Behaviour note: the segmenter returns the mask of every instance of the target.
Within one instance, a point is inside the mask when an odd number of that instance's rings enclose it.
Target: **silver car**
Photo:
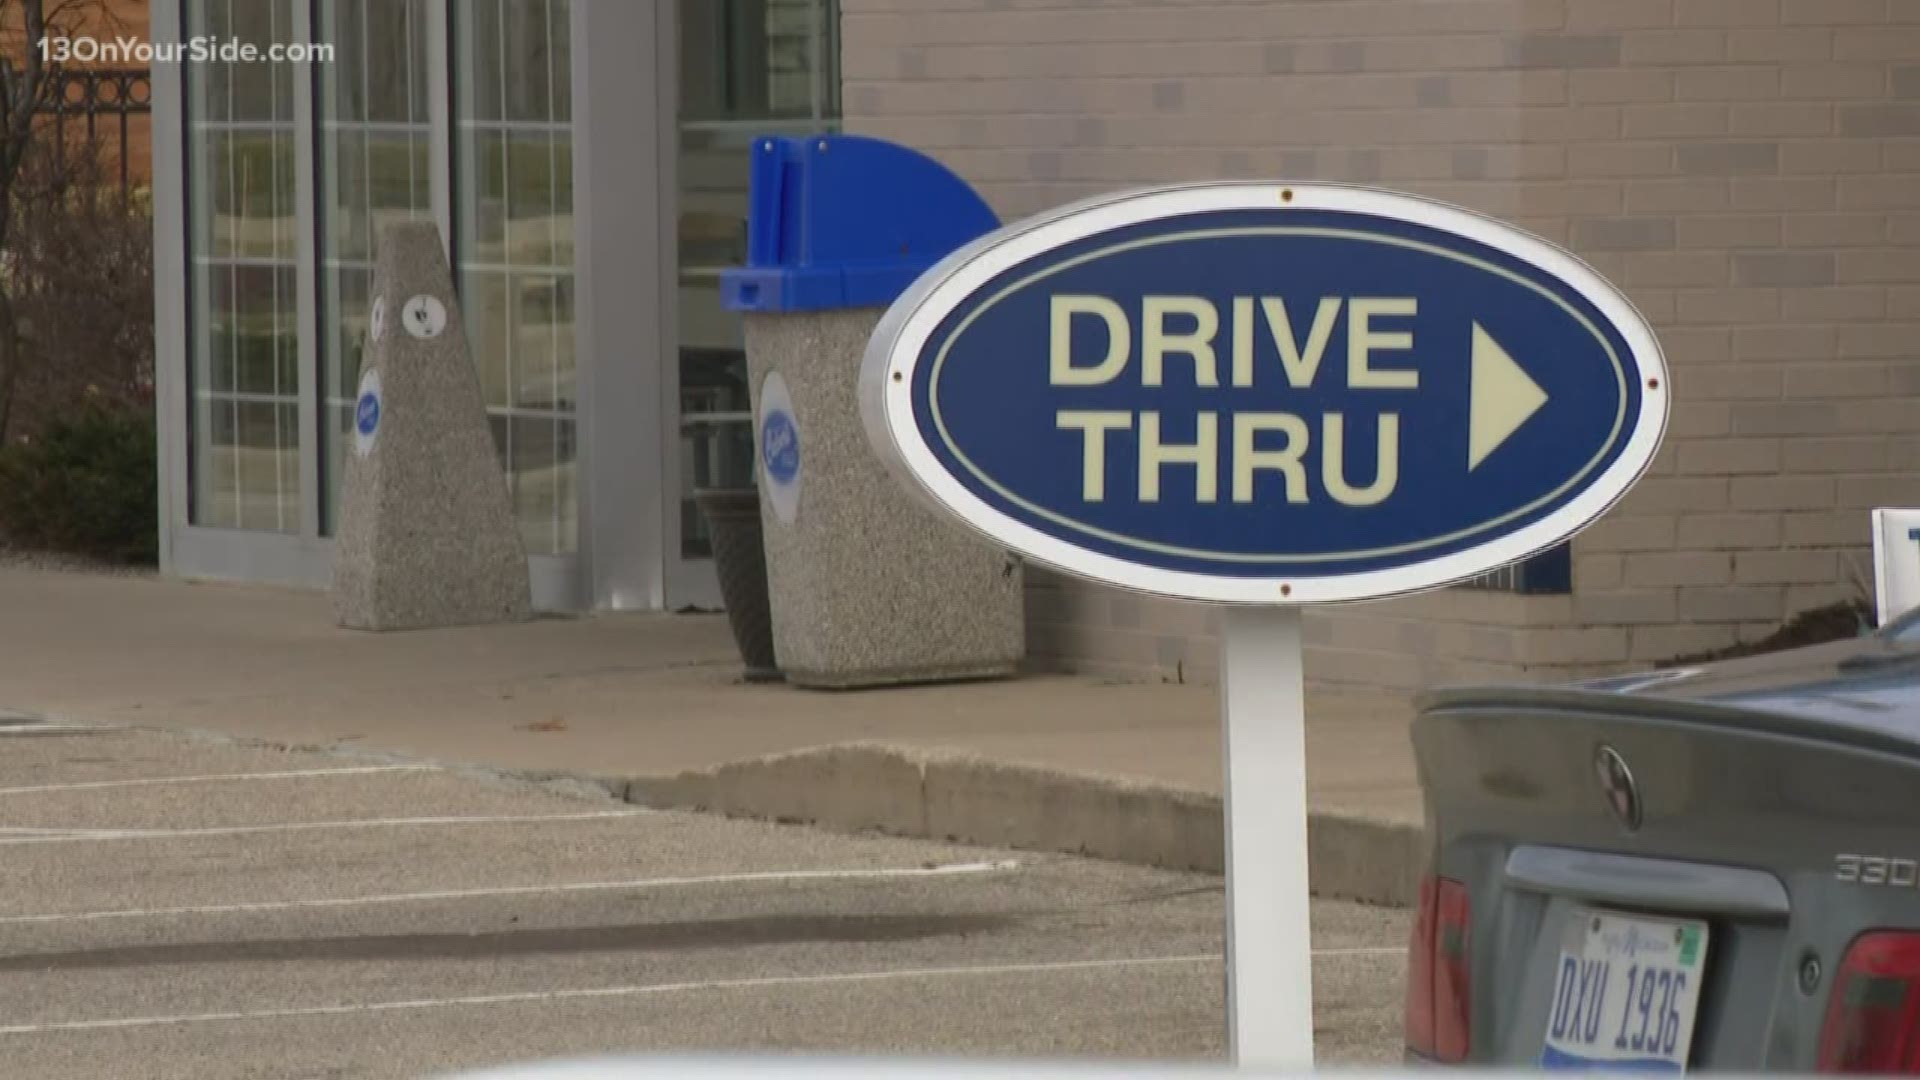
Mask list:
[[[1870,636],[1748,659],[1558,687],[1472,688],[1434,692],[1424,699],[1412,732],[1433,843],[1410,955],[1405,1035],[1410,1059],[1440,1063],[1647,1072],[1721,1070],[1920,1074],[1920,615],[1913,614]]]

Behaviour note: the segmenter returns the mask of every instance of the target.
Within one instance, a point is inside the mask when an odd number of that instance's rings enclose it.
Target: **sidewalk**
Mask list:
[[[899,831],[1218,868],[1220,768],[1216,693],[1212,687],[1128,684],[1064,676],[1033,676],[1005,682],[836,693],[743,684],[723,616],[609,615],[492,627],[377,635],[336,629],[324,593],[0,567],[0,709],[67,719],[209,730],[279,744],[377,750],[505,770],[597,778],[638,801]],[[1394,697],[1343,692],[1310,693],[1308,742],[1317,888],[1325,894],[1399,903],[1413,876],[1421,811],[1406,734],[1407,705]]]

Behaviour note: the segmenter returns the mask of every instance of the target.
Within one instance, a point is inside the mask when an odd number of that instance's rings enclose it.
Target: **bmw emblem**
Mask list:
[[[1637,786],[1631,771],[1622,755],[1612,747],[1604,744],[1597,749],[1594,760],[1594,770],[1602,792],[1614,816],[1627,831],[1637,831],[1642,822],[1642,806]]]

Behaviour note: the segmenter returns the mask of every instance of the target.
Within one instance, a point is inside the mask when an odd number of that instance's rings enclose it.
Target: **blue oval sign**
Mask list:
[[[870,344],[862,398],[875,446],[946,508],[1013,549],[1066,570],[1132,588],[1198,599],[1272,602],[1356,599],[1421,589],[1483,572],[1551,546],[1604,513],[1649,466],[1664,429],[1669,393],[1654,334],[1619,292],[1567,252],[1468,211],[1392,193],[1345,187],[1223,184],[1149,191],[1096,202],[986,236],[936,267],[891,309]]]
[[[790,485],[798,475],[800,467],[800,448],[796,425],[785,410],[776,409],[768,412],[763,422],[762,441],[762,454],[768,474],[775,483]]]

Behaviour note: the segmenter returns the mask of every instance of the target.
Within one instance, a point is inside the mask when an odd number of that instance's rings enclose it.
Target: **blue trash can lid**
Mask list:
[[[750,180],[747,266],[727,269],[721,279],[723,304],[734,311],[787,312],[890,305],[921,273],[957,248],[1000,226],[997,216],[971,187],[940,163],[912,149],[883,140],[853,135],[819,135],[803,138],[759,137],[753,147]]]

